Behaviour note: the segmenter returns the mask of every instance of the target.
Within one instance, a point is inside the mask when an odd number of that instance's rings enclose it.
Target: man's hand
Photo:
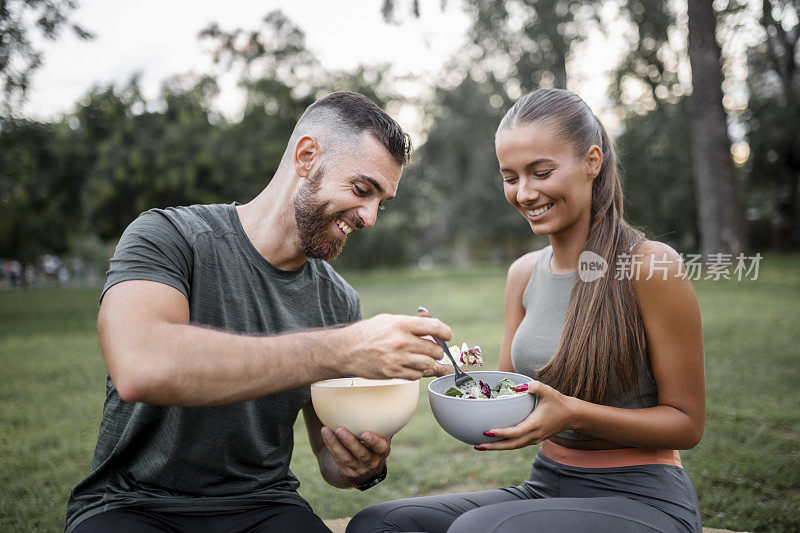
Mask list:
[[[363,482],[379,474],[385,468],[385,460],[390,452],[390,439],[385,439],[371,432],[362,432],[360,440],[345,428],[341,427],[334,432],[329,427],[322,427],[321,432],[324,444],[338,467],[340,476],[349,483],[358,483]]]
[[[426,376],[435,375],[435,363],[442,355],[441,348],[436,344],[421,337],[428,335],[448,340],[452,337],[451,329],[436,318],[382,314],[343,328],[345,346],[341,349],[342,357],[340,368],[343,375],[354,375],[375,379],[399,378],[413,380]]]
[[[437,362],[432,370],[426,371],[425,372],[423,377],[440,377],[445,375],[454,373],[454,370],[443,352],[441,352],[438,360],[444,359],[445,362],[441,363]],[[431,314],[424,307],[419,307],[417,316],[422,317],[433,318]],[[423,338],[430,341],[438,346],[438,344],[434,338],[430,336],[423,337]]]

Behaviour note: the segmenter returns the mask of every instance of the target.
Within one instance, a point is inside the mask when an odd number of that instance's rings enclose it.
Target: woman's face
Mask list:
[[[505,197],[526,218],[534,233],[551,235],[576,226],[585,224],[588,231],[591,213],[592,182],[599,172],[602,154],[598,147],[592,146],[584,157],[578,157],[572,145],[561,140],[546,123],[535,123],[530,125],[514,126],[501,130],[496,137],[496,152],[503,180]]]

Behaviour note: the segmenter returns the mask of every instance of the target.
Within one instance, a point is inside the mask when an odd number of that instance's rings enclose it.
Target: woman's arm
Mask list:
[[[646,333],[650,363],[658,390],[659,406],[643,409],[627,409],[598,405],[567,396],[539,382],[532,382],[530,392],[539,396],[539,403],[535,411],[524,421],[513,428],[490,430],[494,434],[509,440],[482,445],[487,449],[510,449],[538,443],[567,428],[624,446],[666,449],[686,449],[694,447],[702,437],[705,421],[705,395],[702,333],[699,306],[678,254],[663,243],[648,241],[639,246],[637,253],[642,260],[634,285]]]
[[[519,258],[509,267],[505,293],[505,326],[499,361],[499,371],[514,372],[511,357],[511,345],[516,331],[524,317],[525,311],[522,300],[523,293],[532,273],[533,267],[541,251],[535,251],[527,254]]]

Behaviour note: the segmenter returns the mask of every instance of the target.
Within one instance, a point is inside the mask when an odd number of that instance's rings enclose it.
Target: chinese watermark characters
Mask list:
[[[740,253],[735,257],[731,254],[720,253],[710,254],[703,260],[702,254],[680,254],[680,262],[666,254],[632,254],[624,253],[617,256],[613,274],[617,280],[648,280],[653,278],[666,280],[668,276],[683,277],[691,281],[702,280],[746,280],[757,281],[762,257],[760,253],[750,256]],[[581,280],[588,283],[604,277],[609,270],[609,266],[602,256],[585,250],[579,257],[578,274]]]

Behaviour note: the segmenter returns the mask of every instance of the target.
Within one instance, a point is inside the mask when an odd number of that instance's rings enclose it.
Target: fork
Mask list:
[[[462,371],[454,359],[445,341],[437,337],[434,337],[437,342],[450,360],[453,366],[455,373],[455,383],[456,387],[469,386],[478,386],[475,380],[470,376],[466,372]],[[426,308],[419,306],[418,309],[419,312],[429,313]]]

